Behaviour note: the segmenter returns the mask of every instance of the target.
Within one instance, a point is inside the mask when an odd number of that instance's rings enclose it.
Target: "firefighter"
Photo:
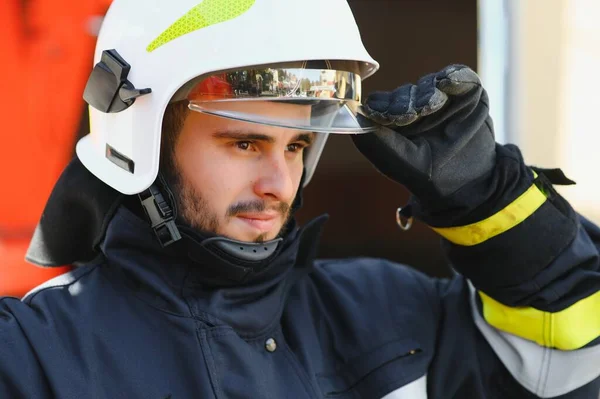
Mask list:
[[[179,0],[115,0],[99,35],[94,67],[83,95],[90,106],[91,133],[77,143],[77,156],[57,182],[31,244],[27,258],[45,266],[72,263],[78,268],[36,289],[23,300],[2,299],[0,327],[0,393],[9,398],[413,398],[597,398],[600,386],[600,304],[600,229],[573,210],[551,184],[569,182],[559,171],[528,168],[517,147],[495,143],[487,96],[476,74],[466,66],[453,65],[389,92],[373,93],[361,102],[361,82],[379,68],[363,47],[352,13],[345,0]],[[380,171],[412,192],[412,201],[398,213],[403,227],[416,217],[440,234],[455,278],[434,280],[412,269],[380,259],[315,260],[323,217],[298,227],[293,217],[329,134],[350,134],[356,146]],[[286,23],[292,9],[295,18],[333,29],[291,29]]]

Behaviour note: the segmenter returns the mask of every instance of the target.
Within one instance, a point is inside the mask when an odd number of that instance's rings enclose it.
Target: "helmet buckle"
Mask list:
[[[146,190],[138,195],[142,205],[150,221],[156,236],[162,246],[165,247],[181,239],[181,235],[175,223],[173,211],[158,188],[154,184]]]

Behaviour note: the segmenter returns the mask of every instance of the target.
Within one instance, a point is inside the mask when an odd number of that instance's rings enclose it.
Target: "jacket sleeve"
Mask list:
[[[453,268],[466,277],[473,320],[482,335],[514,379],[536,397],[597,398],[600,370],[600,229],[588,220],[576,214],[568,203],[555,191],[547,178],[524,165],[516,147],[500,148],[496,173],[486,182],[488,194],[480,197],[487,199],[483,205],[472,207],[468,223],[450,223],[432,228],[443,237],[443,246]],[[581,397],[580,388],[595,384],[595,394]]]
[[[21,315],[26,319],[36,319],[35,312],[24,303],[15,298],[1,298],[0,303],[0,397],[17,399],[26,398],[52,398],[50,387],[34,350],[22,325]],[[48,346],[53,345],[49,341]]]

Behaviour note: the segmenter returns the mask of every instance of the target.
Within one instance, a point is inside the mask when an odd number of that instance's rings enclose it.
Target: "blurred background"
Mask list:
[[[600,134],[596,120],[600,99],[597,73],[600,67],[600,2],[595,0],[349,0],[368,50],[381,65],[380,71],[364,83],[364,91],[389,90],[453,63],[467,64],[478,71],[489,93],[498,142],[519,144],[529,164],[545,167],[561,167],[578,185],[559,189],[579,211],[593,220],[600,223],[600,185],[596,174],[600,169]],[[36,285],[69,269],[41,269],[23,261],[30,238],[55,181],[73,155],[76,140],[88,132],[87,110],[82,99],[82,92],[91,69],[95,39],[111,0],[0,0],[0,149],[0,295],[21,296]],[[320,249],[320,257],[368,256],[383,257],[411,265],[431,275],[446,276],[449,270],[440,250],[438,237],[419,222],[408,232],[401,232],[395,224],[395,210],[407,202],[409,193],[381,175],[356,151],[349,138],[332,135],[312,181],[305,191],[305,205],[298,215],[301,222],[323,213],[331,214]]]

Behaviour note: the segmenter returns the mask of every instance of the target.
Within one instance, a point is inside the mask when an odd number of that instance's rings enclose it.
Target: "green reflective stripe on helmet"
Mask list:
[[[163,45],[177,38],[200,29],[233,19],[243,14],[250,9],[256,0],[205,0],[193,8],[185,15],[168,28],[147,46],[147,51],[151,52]]]

